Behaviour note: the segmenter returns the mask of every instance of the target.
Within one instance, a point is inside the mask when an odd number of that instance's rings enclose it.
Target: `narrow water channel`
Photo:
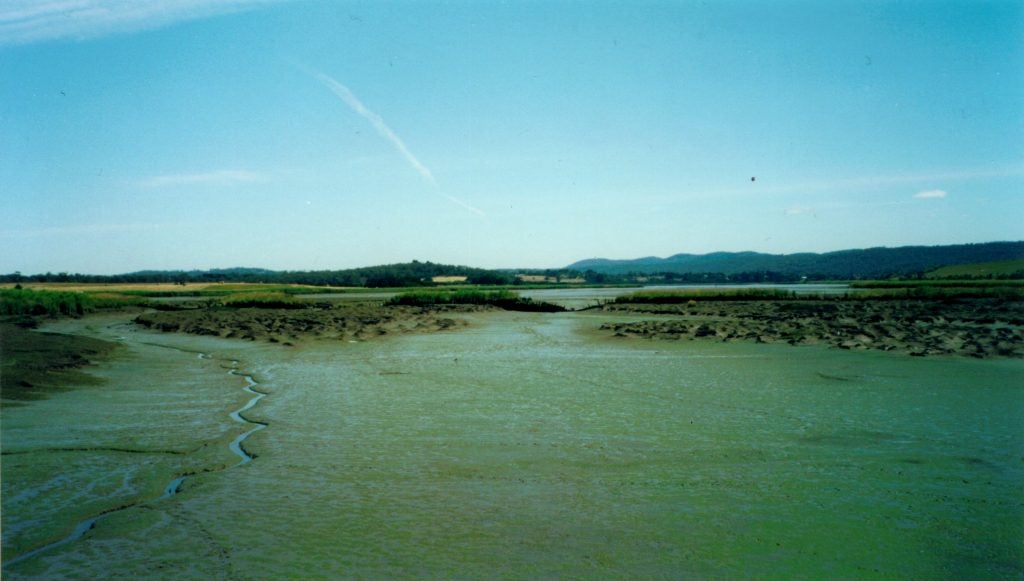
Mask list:
[[[74,542],[84,537],[104,519],[115,514],[142,506],[166,501],[178,493],[188,476],[180,475],[170,480],[163,488],[163,492],[159,497],[152,499],[139,499],[101,512],[79,522],[69,535],[56,541],[42,545],[12,558],[4,559],[3,568],[7,568],[57,548]],[[223,468],[223,470],[249,463],[254,457],[242,447],[243,442],[254,433],[267,427],[268,423],[249,420],[242,414],[252,408],[267,395],[254,389],[259,385],[251,375],[243,374],[238,371],[239,361],[231,360],[228,375],[242,378],[246,383],[243,390],[253,396],[240,408],[230,413],[229,417],[234,421],[252,427],[232,440],[228,446],[229,450],[240,458],[236,464]],[[201,352],[196,355],[201,360],[215,360],[210,354]],[[155,347],[168,347],[156,343]],[[215,471],[206,470],[207,474]]]

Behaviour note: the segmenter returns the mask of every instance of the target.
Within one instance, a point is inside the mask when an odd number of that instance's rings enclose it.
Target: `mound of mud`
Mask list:
[[[386,307],[358,304],[306,309],[212,308],[173,311],[147,312],[135,318],[136,323],[145,327],[166,332],[177,332],[252,340],[263,340],[291,345],[305,339],[367,340],[396,333],[436,332],[460,327],[468,324],[465,320],[451,315],[491,309],[488,307],[469,305],[442,305],[426,307]]]
[[[935,355],[956,355],[983,358],[995,356],[1008,357],[1024,357],[1024,303],[989,299],[961,299],[953,301],[902,300],[715,301],[710,300],[674,305],[642,304],[609,304],[601,308],[606,312],[659,315],[657,319],[629,322],[608,322],[600,328],[617,337],[635,337],[659,340],[711,340],[724,341],[743,340],[769,343],[822,344],[844,349],[867,349],[898,352],[916,356]]]
[[[67,383],[90,384],[99,381],[79,369],[111,356],[117,350],[117,344],[95,338],[31,331],[28,327],[32,325],[0,323],[0,334],[2,345],[0,352],[0,399],[7,400],[37,399],[45,397],[48,392],[64,389]]]

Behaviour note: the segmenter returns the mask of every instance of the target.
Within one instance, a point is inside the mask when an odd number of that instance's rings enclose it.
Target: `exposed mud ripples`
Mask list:
[[[288,309],[265,309],[249,308],[241,309],[213,308],[143,313],[134,320],[138,324],[155,330],[251,340],[261,340],[288,345],[303,339],[314,338],[363,341],[386,335],[441,331],[464,326],[466,321],[448,316],[452,314],[490,310],[491,307],[472,305],[442,305],[427,307],[384,306],[361,305],[341,305],[332,308]]]
[[[70,543],[82,538],[104,518],[119,512],[164,501],[177,494],[190,474],[175,476],[163,489],[163,493],[155,499],[139,500],[109,509],[86,519],[77,524],[71,534],[59,540],[33,549],[14,558],[5,560],[2,566],[6,568],[56,548]],[[235,438],[229,445],[231,452],[238,456],[239,460],[236,464],[224,467],[219,470],[208,470],[207,473],[220,471],[252,462],[255,456],[244,450],[242,444],[252,434],[267,427],[268,423],[250,420],[244,417],[243,413],[254,407],[267,394],[254,389],[258,384],[251,375],[242,374],[237,369],[239,362],[233,359],[228,374],[243,378],[248,384],[242,389],[253,396],[244,406],[228,415],[235,421],[252,427]],[[199,352],[198,359],[213,359],[209,354]],[[118,450],[131,453],[135,450]]]
[[[812,300],[804,301],[700,301],[682,305],[612,304],[602,307],[607,312],[660,315],[657,320],[606,323],[600,327],[618,337],[635,337],[664,340],[693,339],[724,341],[744,340],[765,343],[822,344],[844,349],[892,351],[916,356],[935,355],[955,355],[982,358],[996,356],[1021,358],[1024,353],[1024,303],[985,299],[965,299],[953,301],[894,300],[890,301],[851,300],[847,301]]]

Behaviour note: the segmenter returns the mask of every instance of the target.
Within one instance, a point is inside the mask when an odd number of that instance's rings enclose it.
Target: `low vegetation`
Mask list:
[[[1017,281],[874,281],[851,284],[851,292],[838,294],[798,293],[790,290],[757,288],[690,289],[642,291],[617,298],[614,302],[618,304],[679,304],[694,301],[800,301],[909,300],[997,299],[1015,301],[1024,300],[1024,283]]]
[[[1012,301],[1024,300],[1024,281],[1004,280],[978,280],[974,281],[956,280],[916,280],[912,281],[880,281],[858,282],[850,284],[856,291],[843,296],[847,298],[870,300],[893,300],[908,299],[931,300],[978,299],[988,298]]]
[[[15,288],[11,289],[0,289],[0,316],[80,316],[99,309],[120,308],[141,304],[138,298],[116,293],[91,293],[60,291],[52,291]]]
[[[290,309],[303,309],[311,306],[309,302],[289,295],[282,292],[246,292],[228,295],[219,301],[223,306],[233,308]]]
[[[642,291],[619,297],[613,302],[620,304],[631,303],[672,304],[686,303],[692,300],[740,301],[763,300],[788,300],[798,297],[793,291],[778,289],[752,288],[730,288],[726,289],[682,289],[647,291]],[[819,295],[811,295],[812,300]],[[802,299],[808,295],[800,295]]]
[[[507,310],[537,312],[551,312],[564,311],[563,307],[522,297],[515,293],[507,290],[496,290],[492,291],[478,290],[458,290],[456,291],[415,291],[400,294],[386,301],[385,306],[421,306],[448,305],[489,305]]]

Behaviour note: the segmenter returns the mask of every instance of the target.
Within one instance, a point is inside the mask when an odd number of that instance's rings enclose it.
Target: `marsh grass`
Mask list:
[[[14,288],[10,289],[0,289],[0,316],[80,316],[99,309],[112,309],[138,305],[142,302],[138,298],[115,293],[91,293],[26,289]]]
[[[484,305],[495,306],[506,310],[540,312],[552,312],[565,311],[563,307],[549,303],[536,301],[529,298],[520,297],[517,293],[507,290],[470,290],[466,289],[453,291],[412,291],[397,295],[385,302],[385,306],[408,306],[461,305]]]
[[[850,286],[857,291],[850,294],[850,298],[886,300],[891,299],[949,300],[960,299],[994,299],[1014,301],[1024,300],[1024,280],[934,280],[924,279],[907,281],[854,281]]]
[[[691,301],[707,300],[726,301],[732,300],[739,301],[764,300],[791,300],[797,298],[797,294],[792,291],[780,289],[753,288],[747,289],[727,288],[729,289],[686,289],[641,291],[616,298],[614,302],[622,304],[629,303],[643,303],[666,304],[687,303]],[[801,294],[799,298],[819,299],[821,295],[813,295]]]
[[[704,301],[846,301],[869,300],[941,300],[974,299],[1024,300],[1024,286],[1018,281],[960,281],[957,285],[950,281],[874,281],[851,284],[852,292],[840,294],[798,293],[789,290],[756,288],[744,289],[692,289],[641,291],[616,298],[614,304],[674,304]]]
[[[1024,280],[1006,279],[987,280],[983,279],[921,279],[919,280],[892,280],[854,281],[849,283],[852,288],[873,289],[916,288],[1018,288],[1024,289]]]
[[[220,300],[220,305],[231,308],[252,308],[275,309],[303,309],[309,307],[311,303],[294,297],[282,292],[245,292],[228,295]]]

